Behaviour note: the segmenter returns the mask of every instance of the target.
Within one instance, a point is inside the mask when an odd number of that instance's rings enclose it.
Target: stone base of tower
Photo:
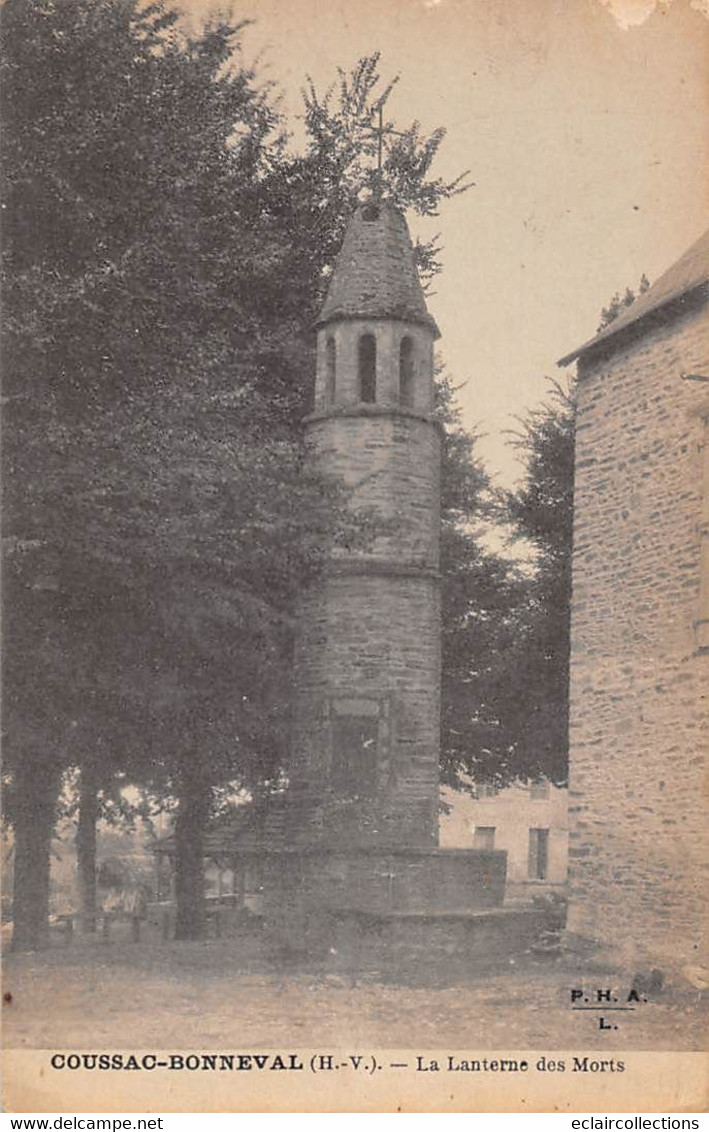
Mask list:
[[[343,975],[373,977],[399,984],[432,987],[456,985],[504,969],[537,944],[546,927],[546,913],[538,908],[495,907],[465,912],[435,913],[382,913],[342,912],[333,916],[332,929],[333,946],[327,957],[329,970]]]
[[[474,910],[499,906],[503,903],[506,872],[506,852],[491,850],[449,850],[381,849],[337,850],[314,847],[310,849],[269,853],[263,858],[263,886],[268,912],[287,916],[291,910],[325,908],[354,909],[366,912],[419,912],[442,913]]]
[[[435,571],[388,562],[341,561],[301,598],[295,668],[297,689],[289,780],[288,846],[318,839],[330,846],[375,845],[433,849],[437,845],[440,725],[440,581]]]
[[[465,850],[364,850],[352,852],[314,849],[310,851],[272,852],[262,859],[263,916],[268,933],[303,962],[351,977],[372,976],[395,982],[448,985],[500,967],[535,946],[547,925],[547,911],[540,907],[503,907],[507,854],[499,851]]]
[[[506,873],[506,853],[499,851],[465,850],[416,850],[367,848],[356,850],[311,849],[267,853],[262,859],[263,915],[270,930],[292,949],[315,954],[322,951],[346,955],[356,944],[367,924],[384,939],[391,936],[393,923],[447,921],[449,929],[455,920],[502,907]],[[354,936],[346,947],[343,940],[349,930]]]

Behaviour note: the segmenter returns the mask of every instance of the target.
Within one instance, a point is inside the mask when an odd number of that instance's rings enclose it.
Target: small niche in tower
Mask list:
[[[359,341],[358,366],[359,398],[360,402],[372,403],[376,402],[376,340],[374,334],[363,334]]]
[[[403,407],[414,408],[414,347],[413,340],[408,336],[401,339],[399,358],[399,395],[400,403]]]
[[[325,384],[325,399],[327,404],[331,404],[335,401],[336,385],[336,345],[334,337],[328,336],[326,343],[326,361]]]
[[[331,784],[336,793],[343,798],[363,798],[375,796],[377,785],[380,739],[379,706],[376,701],[352,700],[332,704],[332,741]]]

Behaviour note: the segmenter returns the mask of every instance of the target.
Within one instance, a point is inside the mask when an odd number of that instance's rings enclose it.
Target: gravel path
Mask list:
[[[48,952],[9,956],[5,964],[4,1042],[8,1047],[78,1049],[216,1049],[233,1051],[331,1045],[337,1047],[448,1049],[452,1050],[587,1049],[699,1050],[706,1047],[706,1010],[695,990],[670,986],[632,1012],[616,1013],[609,1019],[620,1028],[600,1033],[596,1011],[570,1011],[570,988],[613,988],[622,1003],[628,984],[610,972],[581,974],[570,958],[535,960],[530,956],[501,970],[471,975],[464,985],[447,985],[439,970],[432,988],[424,964],[410,986],[386,984],[372,971],[356,980],[277,960],[261,942],[227,939],[197,943],[88,943],[81,941]]]

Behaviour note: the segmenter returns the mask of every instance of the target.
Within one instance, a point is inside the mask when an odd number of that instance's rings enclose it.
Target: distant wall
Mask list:
[[[588,359],[580,364],[576,466],[570,708],[570,930],[634,952],[680,960],[696,958],[703,948],[702,931],[707,918],[706,755],[706,714],[701,695],[709,685],[707,662],[698,636],[701,566],[703,471],[709,396],[706,384],[682,380],[683,373],[709,373],[709,321],[706,305],[653,329],[605,358]]]
[[[563,886],[567,878],[568,846],[568,790],[546,783],[546,797],[535,797],[528,785],[515,784],[494,795],[476,798],[470,793],[455,791],[447,788],[442,791],[443,802],[450,810],[440,816],[440,843],[442,848],[464,848],[473,846],[476,827],[495,828],[494,848],[507,851],[507,886],[516,896]],[[535,828],[548,829],[548,866],[545,881],[529,877],[529,830]]]

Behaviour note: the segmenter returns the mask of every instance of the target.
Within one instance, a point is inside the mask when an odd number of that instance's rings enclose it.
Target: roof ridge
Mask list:
[[[706,231],[671,265],[661,274],[655,282],[615,319],[586,342],[560,359],[557,365],[564,366],[579,358],[598,345],[609,340],[649,316],[709,282],[709,230]]]

